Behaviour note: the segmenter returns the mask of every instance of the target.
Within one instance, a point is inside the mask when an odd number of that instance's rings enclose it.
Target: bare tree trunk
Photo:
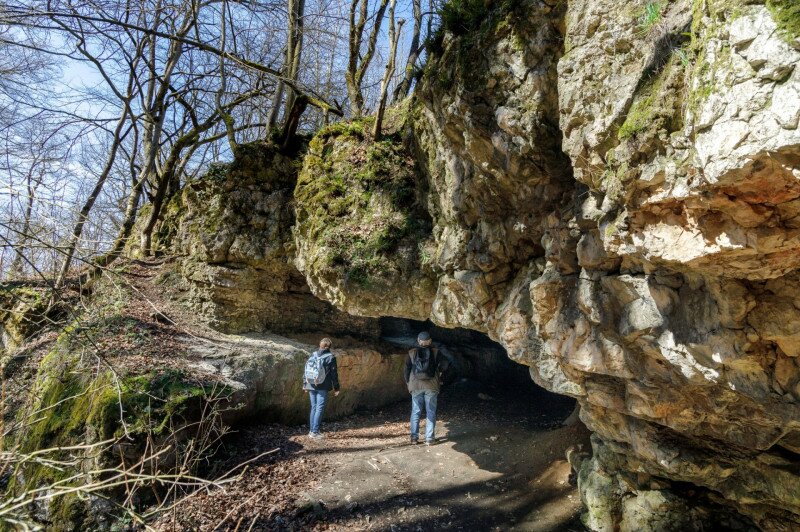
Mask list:
[[[9,269],[9,277],[12,279],[22,277],[24,257],[23,251],[28,240],[30,229],[35,195],[40,181],[34,183],[33,176],[36,166],[34,163],[27,174],[27,191],[26,206],[23,218],[23,225],[20,233],[20,237],[14,247],[15,255]]]
[[[413,0],[413,8],[414,24],[413,33],[402,81],[396,86],[393,96],[393,101],[396,102],[404,98],[409,94],[415,73],[416,63],[419,57],[422,47],[419,42],[422,22],[421,0]]]
[[[156,176],[156,191],[151,202],[152,208],[147,222],[141,233],[140,241],[141,251],[144,256],[149,256],[153,253],[152,246],[152,233],[159,219],[163,205],[168,198],[168,191],[173,180],[180,157],[181,151],[199,136],[192,131],[190,134],[185,135],[174,144],[166,161],[161,170]]]
[[[89,277],[95,275],[102,269],[106,267],[119,257],[130,235],[136,220],[138,206],[146,179],[142,177],[134,185],[128,198],[122,225],[113,245],[110,250],[98,258],[95,262],[95,267],[88,272]]]
[[[378,36],[389,0],[381,0],[374,17],[374,21],[367,42],[367,49],[362,57],[361,52],[365,28],[368,20],[368,0],[351,0],[349,23],[349,53],[347,70],[345,74],[345,78],[352,116],[359,117],[364,113],[364,99],[362,91],[363,79],[367,71],[375,52]],[[358,10],[358,18],[355,17]]]
[[[287,5],[288,18],[287,29],[287,43],[285,49],[285,62],[282,70],[285,77],[293,82],[297,82],[302,52],[303,38],[303,21],[305,6],[305,0],[288,0]],[[285,108],[284,125],[289,122],[289,115],[298,92],[290,87],[287,93],[285,107],[282,105],[283,96],[286,89],[284,82],[279,80],[276,88],[268,121],[268,130],[272,130],[276,126],[281,108]]]
[[[146,229],[141,236],[141,251],[146,256],[150,254],[152,230],[158,218],[167,183],[161,183],[161,174],[158,168],[158,159],[161,137],[166,117],[166,100],[169,95],[172,75],[183,52],[183,46],[177,40],[171,40],[161,76],[149,80],[143,120],[144,124],[144,133],[142,137],[143,156],[144,160],[139,179],[134,185],[134,189],[139,186],[133,212],[129,214],[126,207],[125,220],[135,220],[139,196],[146,182],[152,181],[155,191],[152,200],[154,207]],[[183,38],[197,22],[196,11],[191,7],[176,35]],[[124,236],[119,252],[111,253],[113,261],[121,250],[130,234],[130,229]],[[155,72],[158,64],[155,56],[151,55],[149,67]],[[151,43],[151,54],[156,50],[155,35]],[[119,237],[113,246],[117,247]]]
[[[277,123],[283,97],[284,86],[282,81],[278,81],[273,98],[271,109],[267,124],[267,133],[270,133],[275,127]]]
[[[289,0],[289,23],[288,32],[290,40],[290,44],[287,48],[287,63],[289,66],[288,74],[289,79],[296,82],[298,78],[303,46],[303,35],[305,0]],[[287,95],[286,102],[286,109],[290,111],[294,106],[294,102],[297,96],[297,92],[290,88]],[[290,118],[287,111],[286,121],[288,122]]]
[[[395,24],[395,10],[396,0],[390,0],[389,17],[389,30],[388,35],[390,46],[389,55],[381,85],[379,101],[373,131],[373,139],[377,140],[380,138],[385,110],[389,84],[394,73],[397,48],[401,32],[405,21],[400,19],[396,29]]]
[[[64,260],[59,274],[55,284],[56,288],[63,286],[82,235],[84,226],[88,218],[90,212],[101,192],[105,183],[113,168],[117,152],[122,141],[125,135],[121,134],[128,117],[129,111],[128,102],[125,102],[122,114],[115,129],[111,149],[105,165],[92,191],[85,201],[79,213],[77,222],[73,229],[69,245],[66,250]]]
[[[325,94],[326,99],[330,99],[332,86],[334,63],[335,58],[333,53],[332,55],[331,53],[328,67],[326,85]],[[329,114],[326,109],[322,114],[322,125],[328,125],[330,118]]]
[[[294,100],[294,104],[287,115],[287,119],[282,136],[281,143],[281,149],[286,150],[289,146],[296,133],[300,119],[308,104],[307,100],[304,96],[300,96]]]
[[[220,57],[219,60],[220,82],[220,86],[215,96],[216,110],[220,117],[225,127],[227,139],[232,153],[235,151],[237,144],[235,136],[235,124],[233,116],[227,112],[222,103],[222,100],[227,88],[227,79],[224,59]],[[221,37],[220,49],[226,51],[227,35],[227,31],[228,3],[223,0],[222,4],[220,25]]]

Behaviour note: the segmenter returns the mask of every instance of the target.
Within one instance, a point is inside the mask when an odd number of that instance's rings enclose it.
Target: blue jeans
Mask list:
[[[326,405],[328,392],[327,390],[309,390],[310,402],[311,402],[310,415],[310,433],[320,433],[320,427],[323,414]]]
[[[438,392],[432,391],[417,391],[412,393],[412,406],[410,424],[411,440],[417,440],[419,435],[419,425],[422,409],[424,408],[426,412],[426,432],[425,437],[426,441],[433,441],[435,436],[435,431],[436,415]]]

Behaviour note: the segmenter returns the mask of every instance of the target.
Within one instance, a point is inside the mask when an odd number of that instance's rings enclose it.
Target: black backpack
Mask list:
[[[437,364],[436,357],[436,348],[431,348],[421,347],[415,349],[412,358],[412,365],[413,371],[418,379],[427,380],[436,377]]]

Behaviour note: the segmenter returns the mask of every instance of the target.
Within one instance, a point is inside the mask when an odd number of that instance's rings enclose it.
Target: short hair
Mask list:
[[[322,348],[329,348],[332,344],[332,342],[330,338],[325,337],[320,340],[319,345]]]

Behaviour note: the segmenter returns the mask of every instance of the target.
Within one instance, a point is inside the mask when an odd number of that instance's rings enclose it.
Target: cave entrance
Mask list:
[[[510,359],[502,346],[481,332],[460,328],[449,329],[436,326],[431,321],[421,321],[399,318],[385,317],[380,319],[381,334],[384,341],[405,349],[411,349],[416,343],[416,335],[422,331],[429,331],[435,345],[445,348],[456,359],[457,370],[445,373],[444,390],[450,389],[459,396],[473,394],[487,403],[487,409],[496,408],[497,404],[489,404],[493,401],[504,402],[506,407],[519,411],[520,419],[533,419],[540,425],[559,425],[573,414],[577,402],[572,398],[550,392],[535,383],[531,377],[529,368]]]

